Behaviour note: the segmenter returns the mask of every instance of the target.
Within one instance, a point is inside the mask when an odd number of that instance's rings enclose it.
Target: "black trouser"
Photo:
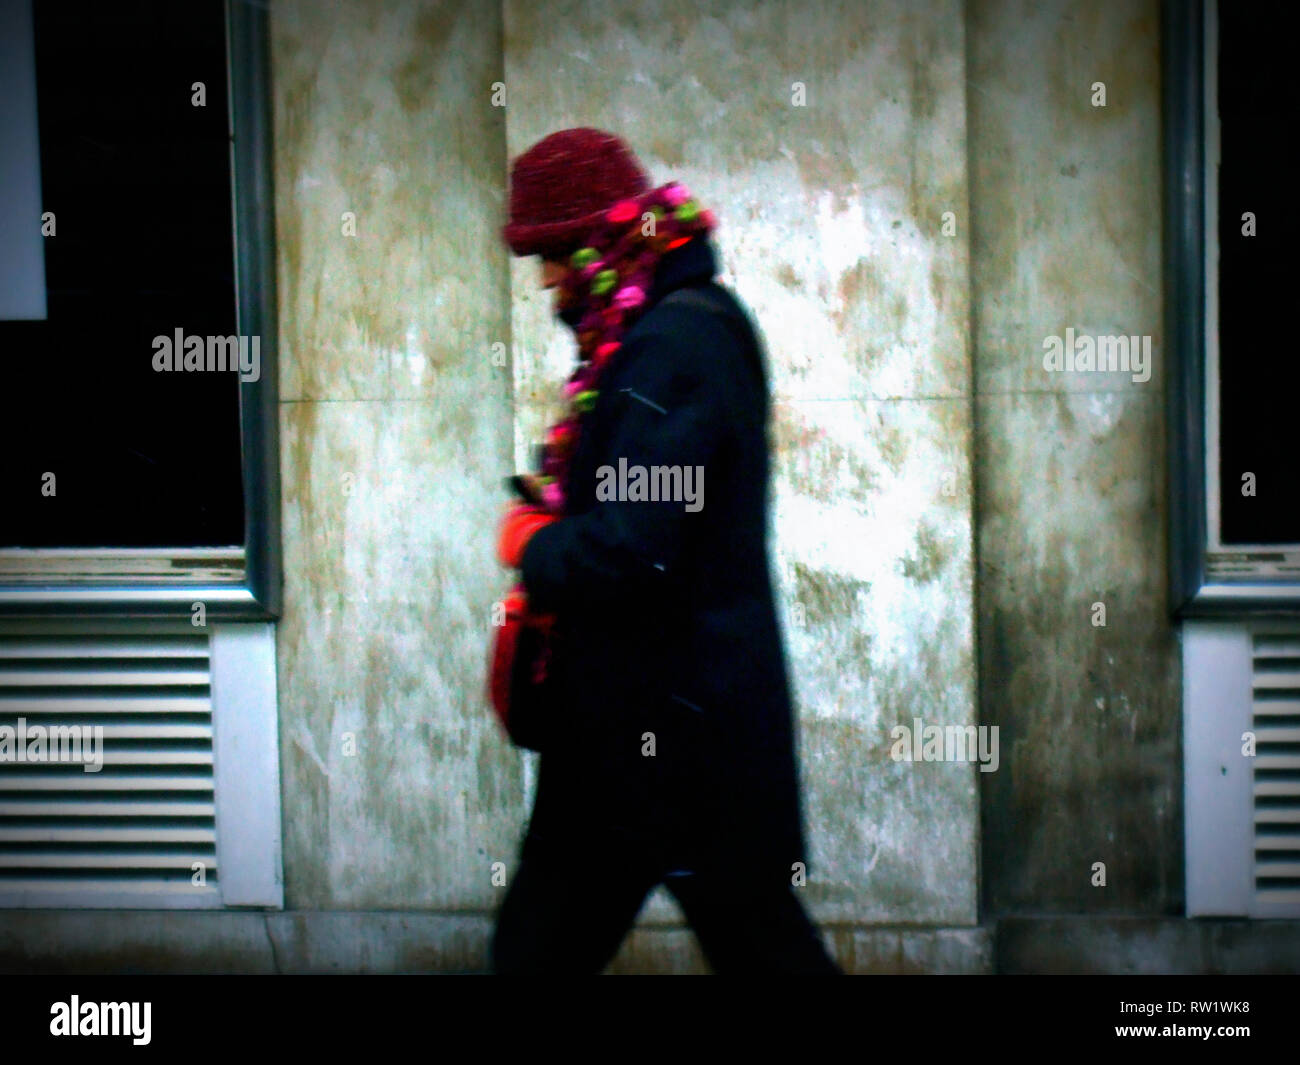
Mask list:
[[[608,966],[650,892],[661,880],[679,903],[714,973],[840,974],[791,885],[714,873],[666,874],[663,869],[622,862],[587,861],[578,866],[531,858],[520,863],[501,906],[491,947],[491,964],[496,973],[600,973]]]

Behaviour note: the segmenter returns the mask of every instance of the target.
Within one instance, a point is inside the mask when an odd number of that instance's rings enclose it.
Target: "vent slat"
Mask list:
[[[1300,782],[1281,780],[1263,780],[1255,779],[1253,787],[1253,792],[1256,797],[1293,797],[1300,796]]]
[[[104,686],[137,687],[160,686],[207,686],[211,676],[207,669],[196,669],[179,666],[173,669],[133,667],[125,663],[119,668],[98,667],[81,669],[6,668],[0,671],[0,687],[87,687]]]
[[[1252,680],[1252,686],[1255,691],[1268,690],[1293,690],[1300,689],[1300,667],[1283,671],[1269,672],[1262,672],[1256,671]]]
[[[56,761],[52,759],[46,762],[21,761],[13,764],[27,770],[36,767],[50,775],[65,779],[68,773],[94,775],[105,771],[102,767],[119,766],[145,767],[152,766],[210,766],[214,763],[211,750],[189,750],[174,748],[137,750],[103,750],[96,758],[85,754],[81,760]]]
[[[1254,759],[1254,766],[1256,771],[1265,770],[1300,770],[1300,754],[1295,755],[1285,754],[1261,754],[1256,755]],[[1300,794],[1300,777],[1294,783],[1296,794]]]
[[[102,752],[102,766],[174,766],[181,765],[210,766],[214,763],[211,750],[188,750],[171,748],[136,750],[106,750]],[[82,764],[74,762],[64,763],[50,763],[51,771],[70,770],[87,773]],[[17,763],[21,765],[29,765],[32,763]]]
[[[1253,657],[1257,659],[1261,658],[1292,657],[1300,659],[1300,634],[1257,634],[1253,641]]]
[[[180,657],[208,659],[208,639],[203,636],[159,636],[148,639],[136,639],[125,637],[99,637],[92,640],[81,637],[11,637],[0,641],[0,661],[19,659],[82,659],[120,658],[145,660]]]
[[[117,776],[106,770],[96,773],[86,773],[79,769],[72,773],[0,772],[0,792],[99,791],[109,792],[190,791],[211,791],[213,786],[212,776],[142,775]]]
[[[88,727],[102,729],[103,741],[118,740],[164,739],[192,739],[212,741],[212,729],[210,724],[168,724],[152,722],[128,723],[99,723],[91,722]],[[0,715],[0,725],[13,725],[13,722],[6,721]],[[28,719],[27,725],[29,732],[32,726],[39,723]]]
[[[48,796],[28,797],[6,795],[0,798],[0,818],[71,817],[99,817],[120,819],[122,823],[129,824],[131,818],[215,818],[215,803],[201,799],[189,800],[154,801],[113,797],[97,800],[88,798],[81,800],[52,798]]]
[[[1300,726],[1266,726],[1254,728],[1257,743],[1300,743]]]
[[[173,766],[180,765],[213,766],[213,755],[211,750],[190,750],[169,748],[165,749],[116,751],[108,750],[103,753],[103,765],[108,766],[113,765],[128,766]]]
[[[56,905],[65,897],[74,900],[76,905],[86,905],[86,900],[100,896],[111,898],[128,891],[134,896],[151,896],[161,900],[179,897],[197,899],[220,899],[216,877],[208,870],[206,885],[194,886],[189,878],[165,880],[155,876],[145,879],[109,878],[86,876],[70,879],[35,876],[29,877],[7,876],[0,880],[0,907],[27,905],[45,907]]]
[[[199,850],[183,854],[119,854],[104,850],[98,853],[72,854],[39,853],[21,854],[9,854],[0,849],[0,871],[8,869],[85,870],[168,870],[188,875],[194,862],[201,862],[207,875],[217,868],[216,854]],[[5,883],[0,878],[0,887]]]
[[[1280,861],[1263,863],[1257,861],[1255,869],[1256,879],[1300,879],[1300,861]]]
[[[1300,698],[1256,698],[1253,703],[1252,712],[1256,718],[1263,716],[1287,716],[1300,715]]]
[[[1272,809],[1261,809],[1256,807],[1254,818],[1256,824],[1278,824],[1295,823],[1300,824],[1300,808]]]
[[[41,693],[21,697],[0,692],[0,715],[11,716],[45,714],[69,715],[163,713],[208,713],[210,709],[210,697],[201,694],[150,695],[146,696],[105,693],[92,696],[73,696]]]
[[[1300,852],[1300,832],[1293,832],[1267,836],[1256,836],[1255,845],[1256,852],[1273,850],[1282,851],[1293,851]]]
[[[1261,904],[1270,905],[1300,906],[1300,888],[1283,888],[1260,886],[1256,890],[1257,899]]]
[[[118,853],[89,851],[78,853],[27,853],[19,854],[0,851],[0,870],[9,869],[117,869],[126,870],[135,869],[184,870],[187,874],[194,862],[202,863],[207,871],[216,869],[216,859],[214,853],[195,850],[168,852],[161,850],[153,853]]]
[[[116,843],[192,843],[215,846],[215,830],[210,828],[168,828],[150,827],[137,829],[105,826],[73,827],[50,826],[13,828],[0,824],[0,844],[44,842],[53,843],[88,843],[95,844]]]

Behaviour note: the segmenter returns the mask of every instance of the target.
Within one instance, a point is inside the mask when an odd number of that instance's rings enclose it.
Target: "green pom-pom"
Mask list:
[[[580,270],[596,260],[599,256],[595,248],[587,247],[583,247],[576,251],[571,258],[571,263],[574,268]]]
[[[675,217],[679,220],[685,222],[693,221],[699,212],[698,206],[694,200],[688,200],[677,208],[675,212]]]
[[[596,295],[602,295],[610,290],[616,282],[618,277],[617,271],[613,269],[606,269],[597,273],[593,281],[591,288],[592,293]]]
[[[577,394],[574,400],[576,406],[581,412],[586,413],[591,411],[594,407],[599,392],[595,390],[586,390]]]

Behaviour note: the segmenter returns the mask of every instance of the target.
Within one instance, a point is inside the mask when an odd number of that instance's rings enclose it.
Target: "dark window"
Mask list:
[[[1295,136],[1300,97],[1294,53],[1300,21],[1294,2],[1219,5],[1218,101],[1221,131],[1218,209],[1219,274],[1208,279],[1219,284],[1220,485],[1222,541],[1226,544],[1294,544],[1300,542],[1300,363],[1291,322],[1299,297],[1295,259],[1300,227],[1295,201]],[[1242,495],[1243,475],[1255,474],[1255,496]],[[1256,236],[1243,235],[1244,213],[1255,215]]]
[[[98,0],[35,0],[34,19],[42,208],[55,214],[56,234],[45,239],[47,320],[0,322],[0,347],[4,360],[4,415],[0,422],[0,544],[25,547],[199,547],[243,544],[245,533],[241,475],[240,382],[236,372],[155,372],[155,336],[234,337],[237,329],[224,5],[213,0],[145,0],[111,4]],[[196,81],[206,88],[206,107],[191,104]],[[56,475],[54,496],[41,493],[46,472]]]

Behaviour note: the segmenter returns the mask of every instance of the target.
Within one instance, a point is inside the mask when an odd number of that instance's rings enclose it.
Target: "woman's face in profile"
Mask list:
[[[556,288],[555,301],[555,306],[558,311],[559,292],[558,287],[571,269],[567,259],[552,259],[543,257],[541,261],[541,276],[543,288],[547,289]]]

